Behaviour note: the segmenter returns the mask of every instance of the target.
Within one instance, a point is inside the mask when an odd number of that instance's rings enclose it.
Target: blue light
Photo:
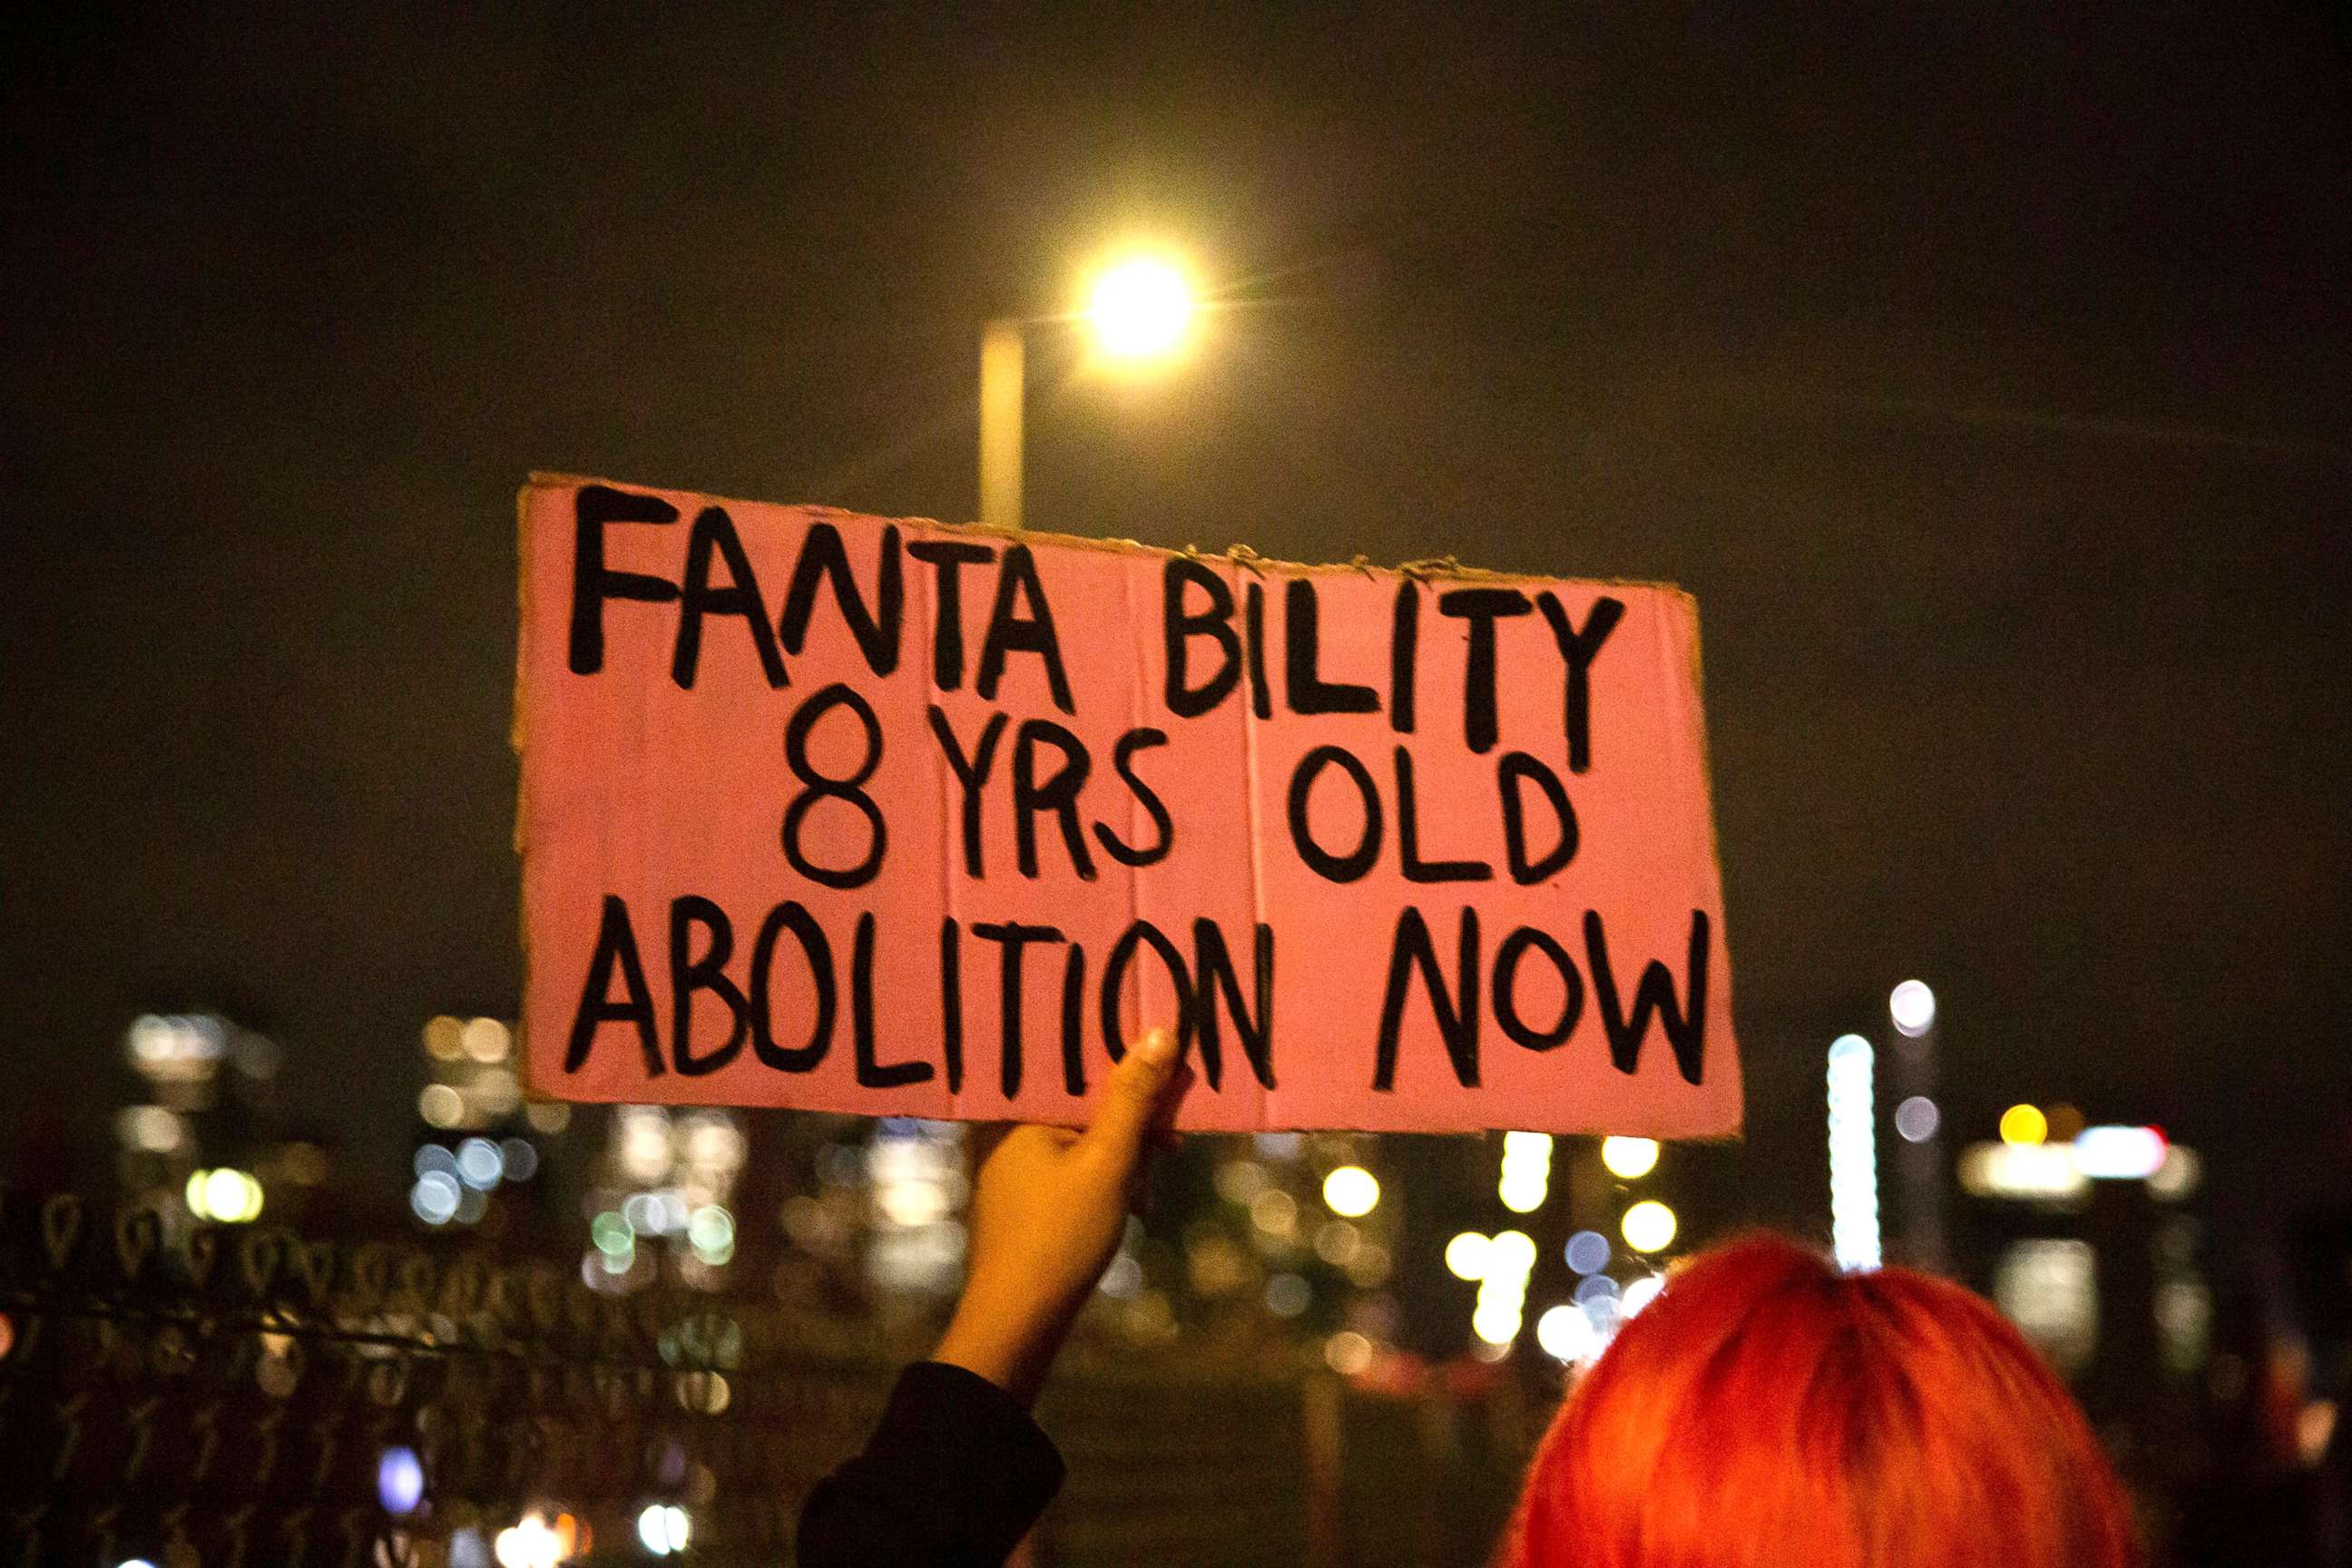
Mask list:
[[[1882,1263],[1874,1131],[1874,1050],[1867,1039],[1848,1033],[1831,1044],[1827,1059],[1828,1139],[1833,1253],[1840,1267],[1848,1270],[1874,1269]]]
[[[394,1447],[386,1449],[380,1458],[377,1477],[379,1498],[386,1511],[394,1515],[405,1515],[415,1510],[423,1499],[425,1477],[420,1459],[414,1450],[406,1447]]]
[[[1590,1308],[1596,1301],[1615,1301],[1620,1294],[1620,1289],[1615,1279],[1604,1275],[1597,1275],[1580,1281],[1573,1293],[1573,1299],[1579,1305]]]

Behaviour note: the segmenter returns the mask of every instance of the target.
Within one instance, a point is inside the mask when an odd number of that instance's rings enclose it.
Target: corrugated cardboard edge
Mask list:
[[[517,492],[518,630],[509,742],[519,763],[513,842],[519,874],[526,873],[530,849],[525,831],[530,763],[524,721],[524,684],[532,624],[530,506],[533,490],[543,487],[537,474]],[[560,1100],[561,1095],[542,1089],[537,1079],[537,1052],[527,1025],[532,962],[527,874],[519,888],[518,929],[521,987],[518,999],[518,1016],[525,1022],[520,1034],[521,1084],[527,1096]]]
[[[1688,604],[1691,627],[1690,678],[1699,717],[1695,747],[1705,805],[1710,854],[1717,877],[1717,897],[1722,907],[1721,933],[1724,955],[1723,984],[1728,985],[1732,968],[1729,905],[1724,876],[1712,766],[1710,730],[1705,721],[1706,705],[1702,626],[1694,596],[1677,588],[1674,591]],[[1745,1143],[1747,1064],[1743,1058],[1737,1063],[1740,1079],[1738,1125],[1728,1132],[1688,1139],[1680,1142],[1727,1144]],[[1735,1016],[1731,1044],[1733,1052],[1738,1053],[1739,1032]]]
[[[1351,573],[1486,583],[1551,585],[1565,582],[1668,592],[1687,600],[1692,597],[1676,584],[1652,580],[1561,576],[1507,573],[1464,565],[1450,556],[1385,565],[1360,556],[1345,563],[1306,563],[1263,556],[1243,543],[1220,551],[1156,546],[1128,539],[1107,539],[913,517],[887,517],[813,503],[781,503],[711,495],[702,491],[565,473],[532,471],[523,495],[532,489],[598,485],[618,489],[697,495],[730,506],[778,506],[842,516],[871,516],[877,521],[941,530],[954,534],[1128,554],[1228,562],[1246,570],[1297,574]]]

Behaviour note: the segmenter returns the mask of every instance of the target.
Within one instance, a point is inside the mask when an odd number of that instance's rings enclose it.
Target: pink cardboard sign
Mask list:
[[[1741,1091],[1705,758],[1695,604],[1673,587],[1286,565],[547,478],[524,489],[518,703],[529,1082],[562,1100],[771,1106],[939,1118],[1080,1121],[1127,1039],[1151,1025],[1176,1031],[1198,1076],[1181,1124],[1200,1129],[1528,1130],[1722,1137],[1740,1128]]]

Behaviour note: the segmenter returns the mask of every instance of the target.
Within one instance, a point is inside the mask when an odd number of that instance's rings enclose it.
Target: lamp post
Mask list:
[[[984,526],[1016,531],[1022,527],[1023,421],[1025,387],[1024,324],[1017,319],[999,318],[984,324],[981,345],[979,519]]]
[[[1107,268],[1097,279],[1082,318],[1089,325],[1097,359],[1128,367],[1166,360],[1183,342],[1196,307],[1192,289],[1177,266],[1155,256],[1129,257]],[[979,520],[983,526],[1016,531],[1023,527],[1023,471],[1025,335],[1030,321],[1009,317],[991,320],[982,328],[981,346],[979,478]]]

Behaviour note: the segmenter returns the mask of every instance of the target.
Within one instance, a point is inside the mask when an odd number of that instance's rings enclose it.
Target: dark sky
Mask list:
[[[1441,555],[1528,573],[1675,579],[1698,595],[1751,1137],[1730,1169],[1783,1216],[1820,1208],[1819,1063],[1832,1034],[1880,1026],[1886,986],[1916,973],[1942,994],[1958,1131],[1979,1136],[2011,1099],[2074,1100],[2098,1119],[2158,1120],[2210,1152],[2224,1194],[2342,1194],[2351,1130],[2345,497],[2352,482],[2352,113],[2345,29],[2318,8],[2145,5],[2080,19],[2043,8],[1713,6],[1318,11],[1055,21],[764,8],[739,22],[682,7],[160,8],[6,40],[6,570],[0,574],[0,973],[1,1148],[97,1122],[125,1088],[120,1030],[141,1006],[213,1002],[277,1033],[297,1101],[384,1150],[407,1126],[425,1016],[516,1007],[512,489],[535,467],[899,514],[971,515],[976,323],[1067,306],[1078,264],[1127,234],[1181,238],[1234,301],[1181,377],[1116,395],[1032,372],[1030,521],[1037,526],[1316,559]]]

